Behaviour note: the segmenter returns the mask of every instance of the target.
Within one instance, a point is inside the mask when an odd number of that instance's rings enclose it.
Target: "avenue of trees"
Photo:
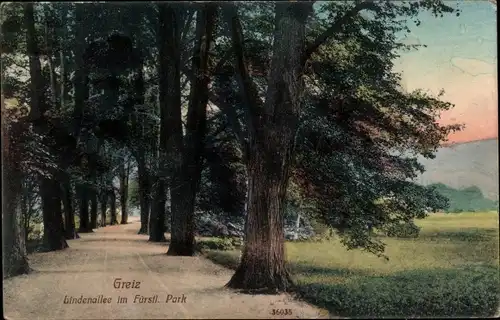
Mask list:
[[[4,275],[9,276],[29,272],[22,218],[31,206],[30,193],[38,193],[43,220],[45,250],[60,250],[68,247],[67,241],[106,223],[106,213],[109,208],[111,224],[127,223],[128,188],[131,172],[136,172],[141,222],[140,233],[148,234],[150,241],[165,241],[165,223],[170,218],[171,238],[167,255],[195,255],[195,223],[197,211],[215,211],[228,216],[246,217],[244,246],[240,265],[227,286],[246,290],[284,291],[294,285],[287,270],[284,251],[284,222],[287,202],[291,199],[307,208],[308,216],[338,231],[346,247],[363,249],[382,255],[385,246],[371,232],[403,224],[413,225],[413,220],[446,206],[446,200],[433,190],[411,181],[423,169],[416,160],[419,154],[430,158],[449,133],[462,127],[458,125],[443,126],[438,123],[439,113],[454,107],[439,96],[419,90],[408,92],[401,87],[400,75],[393,70],[394,61],[403,50],[416,50],[418,46],[404,44],[403,38],[423,10],[437,16],[460,13],[446,1],[430,0],[408,1],[363,1],[326,2],[302,1],[269,2],[85,3],[13,3],[2,7],[2,99],[16,104],[2,103]],[[117,221],[117,202],[121,213],[121,221]],[[80,224],[75,228],[75,212]]]

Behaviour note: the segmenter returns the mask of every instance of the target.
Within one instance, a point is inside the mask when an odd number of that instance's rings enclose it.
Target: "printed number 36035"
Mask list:
[[[271,315],[284,316],[288,315],[292,315],[292,309],[272,309]]]

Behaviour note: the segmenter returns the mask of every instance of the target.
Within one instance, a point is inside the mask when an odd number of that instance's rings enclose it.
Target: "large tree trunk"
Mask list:
[[[65,41],[60,41],[59,48],[60,77],[60,104],[61,110],[65,110],[65,104],[67,97],[67,92],[66,88],[67,82],[67,72],[66,49],[66,45]],[[61,32],[60,39],[67,39],[67,15],[69,7],[61,6],[60,11],[60,16],[59,16],[61,24]]]
[[[161,123],[160,124],[159,155],[159,173],[155,195],[154,207],[151,212],[150,231],[150,241],[165,241],[165,212],[167,175],[175,175],[176,167],[169,171],[166,164],[167,159],[176,163],[177,165],[181,150],[182,142],[181,111],[180,74],[180,60],[181,16],[174,4],[159,4],[159,15],[160,31],[158,45],[160,54],[159,75],[160,73],[159,88],[159,102]]]
[[[33,212],[33,202],[34,186],[30,178],[31,178],[29,174],[27,176],[25,173],[22,179],[21,204],[22,224],[23,228],[22,232],[23,232],[26,243],[28,242],[30,231],[31,233],[31,219]]]
[[[24,22],[26,29],[26,40],[27,52],[29,57],[30,83],[30,109],[29,120],[38,124],[42,117],[48,106],[45,100],[45,93],[43,89],[43,79],[41,71],[40,52],[37,42],[37,36],[35,30],[34,8],[32,3],[28,3],[25,5],[24,18]]]
[[[108,197],[107,193],[103,192],[103,193],[100,200],[101,208],[101,227],[105,227],[106,225],[106,213],[107,207]]]
[[[84,13],[85,4],[78,4],[75,8],[75,38],[74,55],[75,69],[73,82],[74,84],[74,98],[73,121],[72,129],[75,137],[78,137],[80,133],[80,129],[84,112],[85,105],[85,101],[88,97],[89,92],[88,83],[89,82],[88,75],[88,71],[85,64],[84,57],[84,53],[86,45],[86,34],[88,31],[84,28],[86,27]]]
[[[7,118],[2,110],[2,145],[3,149],[2,156],[2,162],[3,168],[2,177],[3,181],[2,190],[3,191],[2,212],[3,266],[3,278],[28,273],[30,270],[28,263],[25,238],[23,234],[21,222],[22,218],[19,205],[22,186],[21,156],[20,151],[21,145],[14,140],[19,138],[24,130],[20,122],[7,124]],[[3,95],[2,97],[2,109],[4,108]]]
[[[97,193],[95,190],[91,190],[90,193],[91,210],[90,215],[90,225],[91,229],[97,229],[97,216],[98,212]]]
[[[191,88],[187,119],[185,143],[182,155],[181,179],[180,184],[170,186],[175,191],[171,193],[173,206],[172,211],[171,241],[167,254],[189,256],[194,254],[194,221],[195,199],[198,191],[202,167],[201,161],[206,131],[206,112],[210,80],[209,71],[209,53],[215,27],[216,7],[213,3],[202,4],[197,14],[196,33],[196,39],[193,56],[192,71],[194,77],[191,84]]]
[[[109,191],[110,205],[110,225],[113,225],[118,224],[117,218],[116,201],[116,197],[114,189],[113,188]]]
[[[54,109],[59,109],[58,98],[57,75],[56,77],[54,61],[53,60],[54,48],[53,44],[55,39],[55,28],[53,24],[54,18],[48,9],[49,8],[44,8],[45,30],[46,61],[47,61],[49,69],[49,80],[51,92],[51,104]]]
[[[151,207],[151,213],[149,223],[149,241],[156,242],[165,242],[166,240],[164,233],[165,233],[165,200],[165,184],[163,181],[159,181],[156,188],[154,200]]]
[[[152,203],[150,219],[149,224],[149,241],[156,242],[165,242],[166,240],[164,233],[165,233],[165,194],[164,196],[165,190],[164,182],[159,182],[155,191],[154,203]]]
[[[284,245],[284,202],[286,193],[287,173],[284,168],[275,174],[271,171],[273,166],[270,160],[263,155],[262,147],[256,147],[251,149],[249,168],[249,199],[246,226],[245,244],[240,265],[228,284],[229,287],[251,290],[262,290],[266,291],[285,290],[292,284],[285,266]]]
[[[300,108],[303,86],[301,77],[303,53],[305,46],[305,24],[313,6],[309,3],[294,2],[296,3],[276,3],[275,29],[273,55],[265,105],[256,125],[251,132],[250,151],[248,160],[249,186],[249,197],[245,244],[240,264],[227,286],[233,288],[252,290],[261,290],[269,292],[286,291],[292,284],[285,265],[284,240],[284,215],[286,192],[293,153],[293,145]],[[237,39],[233,31],[233,42]]]
[[[120,224],[127,224],[128,222],[128,188],[129,174],[129,170],[128,168],[130,164],[128,162],[121,165],[120,166],[120,200],[121,216],[121,220]]]
[[[43,176],[41,183],[41,188],[40,186],[42,201],[43,220],[44,230],[44,249],[49,251],[60,250],[68,247],[66,240],[62,215],[62,209],[61,204],[62,204],[60,183],[56,180],[44,177]]]
[[[31,215],[30,217],[29,196],[29,191],[25,183],[25,179],[22,184],[21,198],[20,205],[21,218],[25,240],[27,243],[30,230],[30,221]]]
[[[89,192],[87,188],[82,186],[83,187],[79,187],[78,193],[79,199],[79,213],[80,223],[78,232],[82,233],[86,233],[93,232],[92,228],[90,227],[89,214],[89,199],[88,192]]]
[[[66,239],[78,239],[79,237],[76,232],[75,225],[75,218],[73,202],[72,189],[70,183],[63,183],[63,205],[64,209],[65,235]]]
[[[139,157],[138,161],[139,199],[140,205],[141,225],[140,229],[138,233],[141,234],[148,234],[149,220],[150,200],[149,196],[150,190],[150,186],[148,174],[147,170],[145,165],[144,158]]]
[[[42,134],[46,134],[44,113],[49,108],[43,88],[43,77],[41,72],[40,55],[35,28],[34,8],[32,2],[25,5],[24,17],[24,21],[26,29],[26,35],[27,51],[29,58],[30,80],[30,110],[29,119],[33,122],[35,130]],[[60,187],[58,181],[43,177],[41,180],[42,187],[41,189],[44,230],[44,244],[47,250],[58,250],[68,247],[64,237],[61,204]]]

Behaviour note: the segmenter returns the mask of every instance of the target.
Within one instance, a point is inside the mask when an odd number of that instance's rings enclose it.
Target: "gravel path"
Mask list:
[[[29,256],[30,264],[34,270],[31,274],[15,277],[4,281],[4,312],[6,319],[154,319],[189,318],[324,318],[326,313],[301,301],[293,300],[289,295],[249,295],[236,293],[223,287],[231,277],[232,271],[219,266],[202,257],[174,257],[166,256],[167,244],[148,243],[147,236],[137,234],[140,225],[136,218],[127,225],[102,227],[91,234],[81,234],[81,239],[69,241],[70,248],[59,252],[37,253]],[[67,303],[71,298],[76,299],[92,298],[96,303]],[[292,314],[287,316],[272,315],[273,309]],[[128,288],[114,288],[120,283],[125,286],[124,282],[131,282]]]

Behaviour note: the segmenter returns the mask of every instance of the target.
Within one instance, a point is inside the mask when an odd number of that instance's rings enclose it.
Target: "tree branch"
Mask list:
[[[248,151],[249,147],[244,135],[243,130],[237,116],[234,106],[227,104],[221,96],[214,93],[215,92],[209,92],[209,101],[213,104],[217,106],[228,118],[228,120],[232,128],[232,130],[240,144],[243,155],[243,159],[247,159]],[[191,81],[194,79],[194,75],[191,70],[184,66],[183,66],[181,71],[184,73],[189,81]],[[232,53],[232,50],[227,51]]]
[[[210,101],[215,105],[227,116],[228,122],[232,128],[232,130],[237,140],[239,141],[242,153],[243,153],[243,159],[246,161],[248,154],[248,147],[249,149],[248,143],[245,138],[242,127],[240,123],[236,112],[234,106],[227,104],[221,97],[217,95],[212,92],[210,95]]]
[[[372,0],[367,0],[356,5],[350,10],[346,12],[343,16],[335,20],[335,22],[326,30],[320,35],[316,39],[316,40],[307,47],[304,53],[304,56],[302,60],[304,65],[314,52],[337,32],[341,29],[342,26],[355,16],[362,10],[370,10],[374,11],[378,8]]]
[[[224,65],[229,59],[233,53],[233,51],[231,47],[230,49],[228,49],[217,63],[213,69],[212,74],[216,75],[221,72]]]
[[[232,47],[236,60],[235,66],[236,70],[236,75],[242,95],[245,106],[245,111],[248,115],[246,118],[249,132],[254,133],[258,124],[259,119],[258,117],[259,111],[262,107],[263,103],[258,94],[258,91],[254,82],[249,75],[248,68],[245,62],[244,53],[244,41],[241,23],[239,19],[236,7],[233,4],[223,5],[224,11],[224,16],[227,22],[231,35],[232,43]]]

